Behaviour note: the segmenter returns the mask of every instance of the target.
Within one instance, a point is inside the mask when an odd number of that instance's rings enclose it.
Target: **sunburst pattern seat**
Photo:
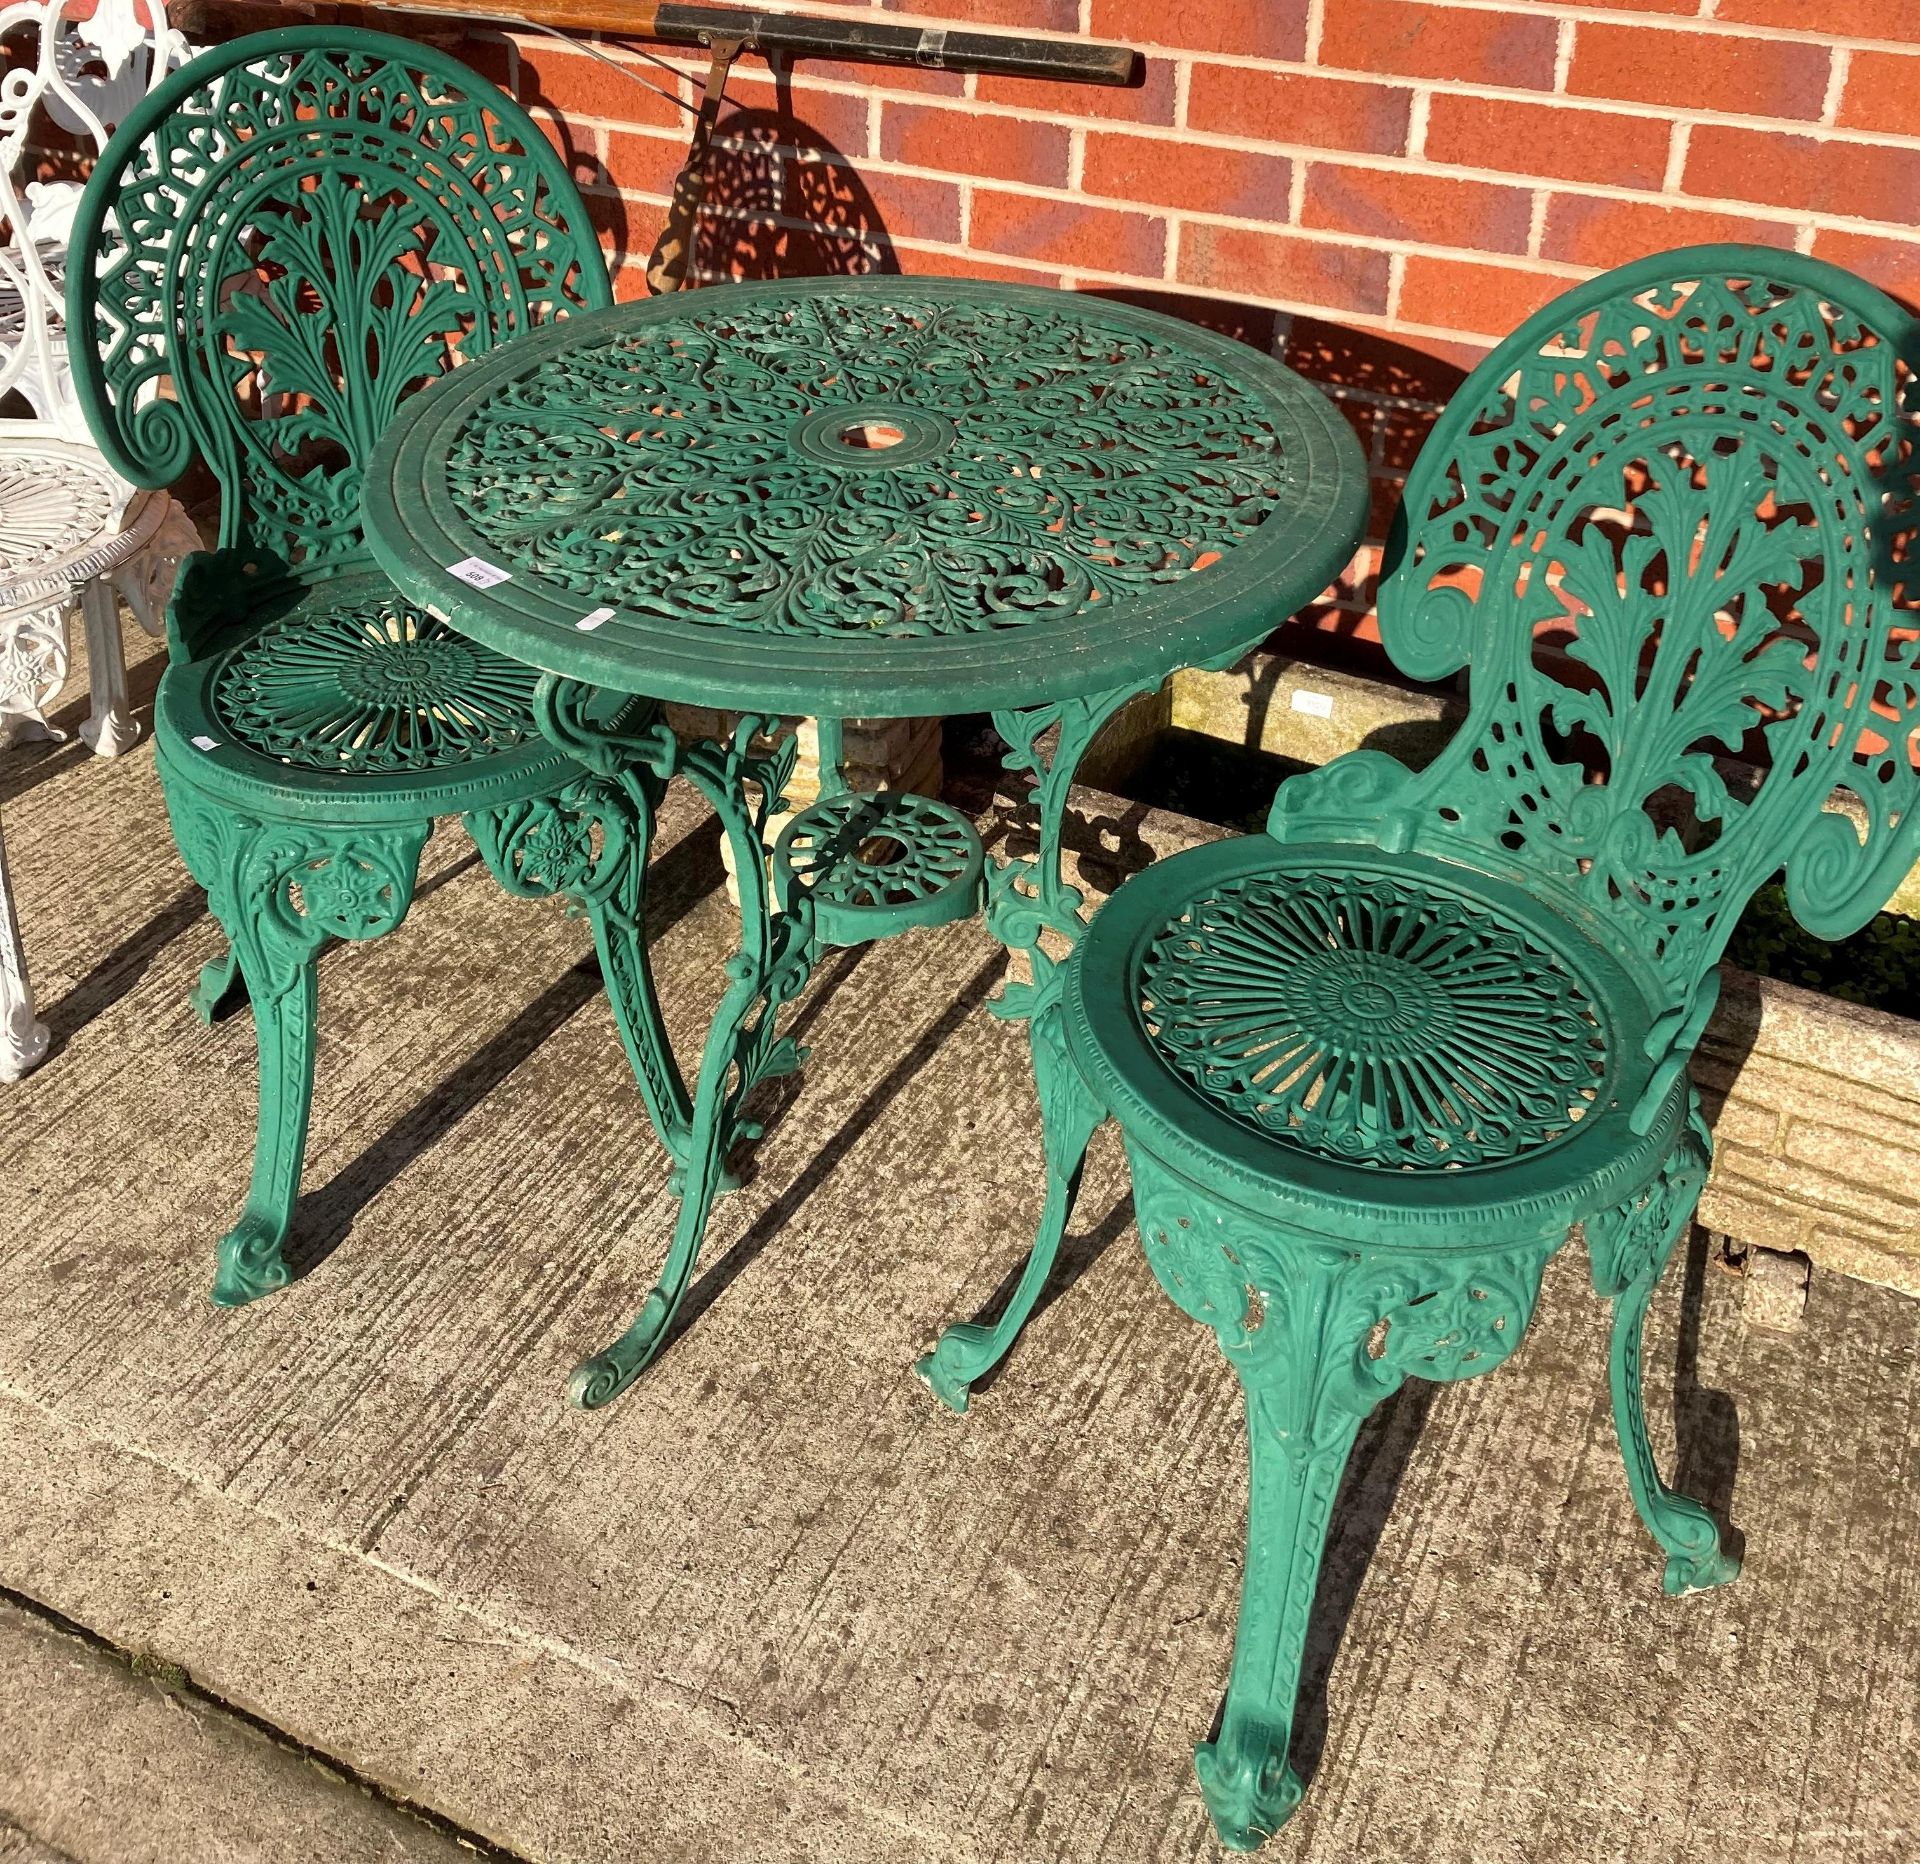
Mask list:
[[[1304,1790],[1287,1759],[1301,1658],[1329,1514],[1361,1418],[1410,1376],[1457,1379],[1496,1367],[1521,1341],[1547,1261],[1582,1225],[1596,1290],[1614,1304],[1609,1380],[1630,1490],[1678,1592],[1725,1583],[1739,1567],[1708,1510],[1661,1483],[1642,1410],[1640,1346],[1647,1303],[1706,1181],[1710,1138],[1686,1068],[1717,996],[1717,958],[1753,890],[1782,869],[1795,915],[1822,938],[1854,931],[1886,901],[1920,847],[1920,489],[1920,325],[1882,294],[1830,265],[1755,249],[1704,248],[1659,256],[1575,288],[1498,347],[1447,408],[1411,475],[1380,600],[1382,637],[1405,672],[1432,681],[1472,666],[1472,708],[1456,737],[1424,772],[1362,750],[1280,786],[1267,833],[1186,851],[1125,882],[1036,992],[1032,1039],[1046,1127],[1049,1190],[1033,1257],[998,1324],[950,1326],[920,1369],[955,1408],[1008,1349],[1041,1293],[1091,1134],[1109,1116],[1122,1127],[1146,1258],[1175,1303],[1211,1328],[1244,1384],[1252,1468],[1248,1551],[1231,1675],[1218,1733],[1195,1752],[1201,1785],[1224,1843],[1249,1850],[1285,1820]]]

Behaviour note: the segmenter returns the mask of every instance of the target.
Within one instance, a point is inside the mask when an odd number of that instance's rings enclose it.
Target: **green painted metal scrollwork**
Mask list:
[[[1595,1105],[1605,1081],[1610,1022],[1581,973],[1577,943],[1518,922],[1463,886],[1282,863],[1209,889],[1172,910],[1145,953],[1138,977],[1142,1014],[1158,1052],[1206,1099],[1265,1136],[1302,1150],[1392,1169],[1458,1167],[1530,1153],[1569,1137]]]
[[[1642,1355],[1646,1309],[1706,1182],[1710,1145],[1686,1068],[1715,1000],[1718,956],[1755,887],[1784,866],[1793,910],[1821,936],[1849,930],[1883,903],[1920,844],[1920,323],[1862,282],[1809,258],[1752,249],[1702,248],[1660,256],[1575,287],[1493,351],[1442,416],[1411,477],[1381,604],[1383,639],[1407,673],[1434,680],[1471,665],[1472,707],[1456,738],[1421,773],[1368,749],[1281,784],[1264,838],[1213,843],[1157,864],[1119,888],[1038,991],[1085,1093],[1123,1126],[1147,1257],[1171,1298],[1214,1331],[1245,1386],[1253,1468],[1248,1550],[1231,1682],[1219,1733],[1195,1760],[1222,1841],[1250,1849],[1287,1817],[1302,1789],[1287,1761],[1302,1644],[1329,1514],[1359,1419],[1407,1376],[1463,1378],[1497,1365],[1520,1341],[1546,1260],[1583,1224],[1596,1290],[1613,1305],[1608,1379],[1629,1489],[1677,1592],[1726,1584],[1739,1562],[1710,1511],[1662,1483],[1646,1426]]]
[[[284,616],[270,619],[223,655],[210,698],[216,714],[232,737],[293,765],[330,772],[380,774],[439,771],[535,741],[530,699],[538,674],[458,636],[447,625],[381,587],[330,601],[324,589]]]
[[[1183,349],[1175,335],[1091,325],[1079,306],[941,299],[901,285],[882,298],[705,298],[687,315],[534,364],[473,412],[453,443],[447,470],[454,506],[495,559],[574,592],[585,602],[750,634],[909,637],[967,634],[1063,619],[1204,568],[1282,510],[1293,488],[1291,464],[1259,400],[1216,356]],[[522,468],[532,434],[551,469],[534,480]]]
[[[611,301],[598,244],[557,154],[521,109],[445,53],[385,36],[327,27],[262,34],[194,60],[129,116],[106,150],[75,223],[69,306],[78,387],[92,428],[113,463],[139,484],[167,483],[200,455],[222,485],[221,542],[288,563],[332,560],[360,553],[360,471],[402,399],[458,357],[471,358],[552,315]]]
[[[852,945],[905,930],[941,925],[972,915],[980,908],[984,859],[981,839],[971,820],[948,804],[907,792],[860,793],[842,789],[826,794],[793,817],[781,833],[772,855],[776,897],[785,902],[804,890],[812,901],[816,931],[823,944]]]
[[[987,921],[990,932],[1003,945],[1026,954],[1032,981],[1007,983],[989,1006],[994,1015],[1013,1020],[1035,1013],[1037,991],[1055,962],[1042,943],[1048,934],[1070,945],[1082,932],[1084,894],[1063,877],[1064,827],[1069,796],[1079,764],[1098,733],[1125,703],[1153,687],[1135,684],[1074,699],[991,715],[1005,746],[1003,764],[1009,772],[1032,774],[1038,819],[1038,850],[1033,858],[996,859],[987,875]],[[1050,756],[1040,742],[1050,730],[1056,732]]]
[[[179,775],[163,752],[157,760],[177,845],[231,945],[227,977],[236,964],[253,1009],[259,1049],[260,1109],[251,1186],[241,1220],[220,1242],[213,1300],[238,1306],[285,1285],[290,1275],[282,1252],[297,1201],[312,1091],[317,1000],[315,961],[327,939],[367,940],[398,927],[410,904],[421,851],[431,824],[345,828],[245,818]]]
[[[662,781],[677,774],[690,782],[715,809],[731,849],[741,911],[741,944],[726,966],[727,986],[711,1024],[695,1081],[678,1185],[680,1205],[666,1263],[633,1322],[616,1342],[576,1367],[568,1388],[575,1402],[589,1408],[606,1404],[626,1389],[654,1358],[688,1289],[714,1201],[729,1184],[725,1160],[735,1144],[760,1137],[760,1126],[743,1111],[748,1098],[760,1083],[797,1070],[806,1052],[778,1029],[779,1011],[805,987],[815,953],[811,899],[801,888],[776,911],[768,879],[765,838],[769,819],[778,812],[797,752],[796,740],[773,717],[743,716],[728,741],[678,743],[649,707],[608,701],[590,689],[547,677],[535,697],[546,735],[588,765],[631,787],[640,768]]]
[[[1533,1311],[1542,1272],[1559,1239],[1472,1257],[1339,1249],[1258,1220],[1177,1175],[1130,1142],[1137,1220],[1153,1272],[1181,1309],[1211,1327],[1244,1386],[1252,1467],[1248,1552],[1231,1674],[1218,1734],[1196,1748],[1196,1770],[1218,1833],[1228,1849],[1253,1850],[1287,1819],[1304,1786],[1288,1762],[1299,1674],[1327,1529],[1344,1466],[1362,1420],[1410,1376],[1452,1381],[1493,1370],[1517,1348]]]
[[[1406,672],[1432,680],[1472,663],[1472,711],[1449,747],[1420,777],[1396,782],[1373,755],[1281,789],[1273,828],[1287,840],[1376,838],[1383,818],[1420,845],[1500,862],[1642,960],[1660,1005],[1658,1075],[1644,1117],[1671,1086],[1712,1005],[1713,969],[1742,907],[1783,866],[1793,910],[1817,936],[1841,937],[1873,915],[1920,850],[1920,591],[1909,566],[1920,545],[1920,324],[1883,295],[1831,265],[1756,249],[1706,248],[1644,261],[1570,291],[1496,349],[1442,416],[1411,477],[1380,603],[1383,640]],[[1356,816],[1356,787],[1390,790]],[[1850,794],[1854,818],[1827,808],[1837,788]],[[1736,759],[1759,780],[1735,784]]]
[[[252,1185],[241,1221],[221,1244],[214,1299],[251,1301],[288,1280],[283,1248],[298,1194],[313,1082],[316,960],[326,938],[376,938],[401,923],[433,818],[459,812],[500,833],[492,850],[518,892],[555,876],[580,796],[542,808],[577,772],[539,739],[532,703],[536,676],[404,599],[367,560],[360,517],[367,458],[406,397],[443,371],[554,314],[611,301],[592,226],[558,156],[520,107],[443,52],[381,35],[312,25],[235,40],[193,59],[130,113],[94,168],[73,223],[68,310],[77,393],[96,441],[134,483],[161,486],[202,461],[220,488],[220,547],[184,563],[168,613],[169,664],[156,701],[156,751],[178,844],[231,944],[202,974],[193,1002],[209,1018],[246,991],[260,1044],[261,1102]],[[613,924],[630,864],[617,853],[606,874],[583,877]],[[671,1082],[657,1089],[671,1131]]]

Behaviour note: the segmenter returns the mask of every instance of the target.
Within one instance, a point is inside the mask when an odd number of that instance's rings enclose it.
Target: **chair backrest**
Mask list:
[[[139,484],[167,484],[199,456],[217,477],[222,499],[220,543],[284,565],[311,565],[360,553],[360,473],[404,397],[455,364],[553,315],[610,303],[606,266],[585,210],[560,158],[522,109],[443,52],[377,33],[305,26],[244,38],[203,55],[175,74],[121,125],[89,183],[75,223],[68,297],[76,386],[96,438],[116,467]]]
[[[1383,641],[1408,674],[1437,680],[1471,664],[1471,711],[1454,740],[1420,778],[1379,793],[1402,836],[1442,845],[1557,896],[1568,910],[1604,921],[1670,1008],[1711,1003],[1711,973],[1740,912],[1759,885],[1784,868],[1793,911],[1819,937],[1845,936],[1881,907],[1913,860],[1920,835],[1920,325],[1889,298],[1841,269],[1789,253],[1721,246],[1666,253],[1579,285],[1530,320],[1477,368],[1438,422],[1408,482],[1379,605]]]
[[[84,439],[85,427],[64,375],[63,277],[69,227],[81,188],[77,181],[36,181],[30,142],[38,122],[50,122],[99,157],[113,129],[185,54],[185,41],[168,25],[164,0],[150,0],[143,10],[134,0],[13,0],[0,6],[0,38],[11,58],[0,78],[0,394],[19,388],[41,417]]]

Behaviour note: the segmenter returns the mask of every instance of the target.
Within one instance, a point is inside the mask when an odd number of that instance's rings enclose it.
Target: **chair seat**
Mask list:
[[[1135,1140],[1171,1169],[1233,1187],[1240,1199],[1341,1237],[1378,1242],[1383,1226],[1405,1225],[1404,1241],[1446,1243],[1490,1219],[1569,1223],[1638,1186],[1665,1153],[1685,1098],[1679,1083],[1647,1135],[1632,1133],[1628,1118],[1649,1078],[1650,1005],[1619,958],[1520,887],[1432,857],[1340,844],[1284,847],[1253,837],[1191,850],[1132,877],[1096,916],[1070,963],[1065,996],[1067,1038],[1081,1072]]]
[[[212,652],[169,667],[161,682],[155,728],[163,753],[181,776],[250,808],[297,808],[302,798],[320,798],[330,814],[440,816],[540,792],[572,774],[571,760],[540,738],[531,701],[539,673],[471,641],[399,594],[381,573],[360,568],[309,582],[278,585],[232,622]]]
[[[9,610],[64,597],[136,554],[145,537],[122,523],[133,500],[153,505],[156,524],[165,501],[137,491],[118,476],[94,447],[57,437],[50,428],[32,420],[0,420],[0,608]]]

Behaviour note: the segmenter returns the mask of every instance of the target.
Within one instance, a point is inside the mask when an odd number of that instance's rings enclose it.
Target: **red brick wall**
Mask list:
[[[1365,639],[1379,533],[1432,413],[1491,340],[1576,278],[1668,245],[1732,238],[1816,252],[1920,302],[1920,0],[1109,0],[920,0],[943,22],[1122,40],[1145,52],[1145,84],[1127,91],[811,61],[775,74],[748,60],[734,80],[699,263],[705,277],[876,270],[973,274],[1124,294],[1218,324],[1281,354],[1336,395],[1369,449],[1376,476],[1375,537],[1314,623]],[[686,114],[576,49],[524,35],[467,46],[534,108],[575,160],[617,258],[621,294],[636,294],[686,136]],[[623,49],[608,50],[634,71],[672,87],[674,79]],[[698,54],[656,47],[688,72]]]

